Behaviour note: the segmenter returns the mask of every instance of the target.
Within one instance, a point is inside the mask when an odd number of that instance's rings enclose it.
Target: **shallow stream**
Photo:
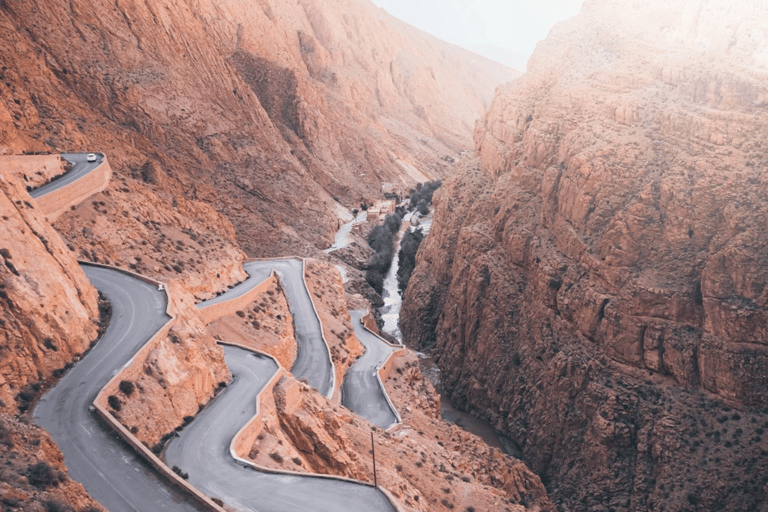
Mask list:
[[[495,447],[507,453],[514,454],[514,443],[498,434],[490,424],[454,407],[444,392],[441,384],[440,371],[433,359],[428,356],[420,356],[420,362],[422,373],[432,382],[441,399],[441,414],[443,419],[453,423],[465,430],[480,437],[490,446]],[[380,310],[384,325],[382,329],[402,343],[402,333],[399,326],[399,316],[402,304],[402,298],[398,289],[397,272],[399,267],[398,262],[398,255],[401,241],[404,234],[407,229],[413,230],[420,226],[426,236],[429,232],[432,222],[431,214],[421,221],[420,225],[416,227],[410,225],[410,213],[402,220],[405,226],[400,232],[397,239],[394,259],[384,281],[382,297],[384,301],[384,305]]]
[[[424,234],[428,234],[432,221],[431,214],[422,220],[419,226],[411,226],[410,222],[412,214],[410,211],[403,219],[403,228],[398,234],[395,249],[395,256],[383,283],[383,288],[382,297],[384,301],[384,306],[379,309],[384,323],[382,330],[395,338],[398,342],[402,343],[402,335],[399,325],[399,316],[402,304],[402,298],[399,292],[397,274],[399,267],[398,255],[402,238],[406,231],[421,228]]]

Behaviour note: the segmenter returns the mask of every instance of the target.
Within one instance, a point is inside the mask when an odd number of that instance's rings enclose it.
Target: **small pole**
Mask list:
[[[376,460],[375,456],[375,452],[374,435],[372,430],[371,433],[372,452],[373,456],[373,466],[374,486],[377,490],[378,488],[377,481]]]

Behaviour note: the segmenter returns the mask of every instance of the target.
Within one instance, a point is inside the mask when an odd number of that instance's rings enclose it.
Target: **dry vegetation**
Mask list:
[[[63,464],[63,456],[48,434],[38,427],[16,419],[5,413],[0,413],[0,510],[7,511],[42,512],[98,512],[104,510],[87,495],[81,484],[70,479]]]

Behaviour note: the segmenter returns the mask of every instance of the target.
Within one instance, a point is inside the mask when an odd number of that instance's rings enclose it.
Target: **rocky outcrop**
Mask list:
[[[110,382],[102,394],[109,395],[108,403],[111,413],[143,443],[157,453],[175,429],[188,423],[200,409],[214,396],[215,392],[230,383],[231,375],[224,360],[222,349],[207,330],[193,299],[180,285],[172,284],[168,286],[172,301],[169,309],[174,318],[164,336],[156,336],[132,359],[131,364],[121,371],[119,379]]]
[[[109,188],[62,215],[55,223],[56,230],[64,236],[70,248],[80,259],[119,266],[165,282],[176,282],[200,300],[213,297],[248,277],[241,265],[246,257],[237,244],[232,224],[210,206],[161,189],[154,188],[119,175]],[[163,176],[165,172],[158,166],[149,165],[144,167]]]
[[[47,432],[35,426],[18,421],[18,417],[0,411],[0,462],[2,466],[0,484],[0,501],[7,510],[74,510],[66,507],[70,505],[83,512],[99,512],[103,510],[86,492],[81,484],[69,478],[64,462],[64,457]]]
[[[330,244],[339,201],[349,208],[381,194],[381,182],[413,184],[410,168],[418,168],[428,177],[444,173],[448,160],[471,143],[471,128],[491,99],[494,86],[513,77],[511,70],[431,37],[391,17],[368,1],[322,0],[241,2],[204,0],[192,6],[171,0],[150,4],[137,0],[65,0],[25,2],[10,0],[0,9],[1,51],[14,57],[0,71],[0,125],[0,153],[96,147],[108,154],[117,175],[131,175],[168,195],[213,204],[233,222],[241,245],[253,256],[311,253]],[[158,169],[168,178],[157,182]]]
[[[295,471],[306,471],[353,478],[372,483],[371,434],[373,429],[376,451],[378,484],[392,494],[408,512],[447,512],[451,510],[500,510],[540,512],[554,510],[538,477],[521,463],[488,446],[476,437],[440,419],[434,389],[421,378],[394,382],[395,393],[408,401],[409,426],[391,431],[382,431],[294,379],[283,376],[261,395],[261,423],[255,426],[252,437],[255,441],[247,456],[259,465]]]
[[[11,174],[24,183],[28,190],[36,188],[45,184],[66,172],[72,166],[57,153],[56,155],[8,155],[0,156],[0,166],[3,170],[3,175]]]
[[[46,221],[43,212],[38,209],[19,181],[8,175],[0,178],[0,316],[0,400],[4,406],[13,409],[17,405],[24,410],[37,391],[28,387],[51,376],[71,363],[73,359],[86,351],[97,336],[99,315],[98,295],[61,239]]]
[[[767,9],[758,3],[623,1],[587,0],[579,17],[555,27],[531,58],[528,74],[500,89],[493,106],[474,133],[478,159],[461,161],[461,171],[437,193],[435,222],[418,255],[418,267],[406,294],[402,322],[406,341],[434,350],[453,403],[482,417],[514,438],[530,465],[565,509],[668,510],[762,510],[766,502],[766,473],[765,408],[768,404],[765,255],[763,219],[768,209],[764,191],[762,144],[766,134],[764,43]]]

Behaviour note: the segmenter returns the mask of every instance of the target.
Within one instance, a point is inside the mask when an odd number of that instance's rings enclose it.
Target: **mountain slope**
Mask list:
[[[233,222],[241,245],[252,255],[313,251],[312,246],[326,247],[336,223],[336,198],[350,208],[379,195],[382,181],[409,184],[445,172],[447,159],[468,146],[474,121],[488,105],[495,86],[515,76],[511,70],[431,37],[392,18],[366,1],[341,0],[261,1],[256,3],[166,0],[150,3],[134,0],[10,1],[0,11],[3,53],[15,57],[3,67],[0,91],[5,100],[0,116],[6,121],[0,144],[6,153],[36,150],[98,148],[108,153],[117,174],[155,162],[172,180],[155,186],[214,205]],[[425,175],[411,176],[401,162],[418,167]]]

